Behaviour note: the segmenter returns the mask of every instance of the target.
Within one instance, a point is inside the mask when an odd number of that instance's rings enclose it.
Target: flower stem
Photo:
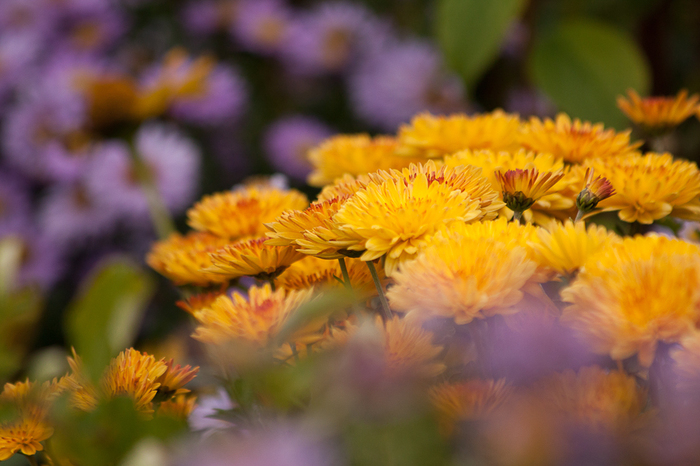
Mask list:
[[[521,211],[514,211],[513,217],[511,221],[516,222],[520,223],[521,222],[521,218],[523,214],[523,212]]]
[[[269,281],[271,288],[271,289],[273,292],[276,291],[276,286],[274,278],[270,278]]]
[[[344,258],[339,258],[338,260],[343,277],[343,281],[344,285],[349,292],[353,293],[353,288],[350,279],[348,271],[345,260]]]
[[[146,199],[149,211],[150,217],[157,234],[160,239],[165,239],[172,233],[176,231],[172,218],[159,192],[152,175],[149,171],[148,166],[139,155],[137,151],[132,147],[131,153],[134,170]]]
[[[577,213],[576,217],[574,221],[574,223],[576,223],[581,220],[584,214],[584,211],[582,210],[578,210]]]
[[[392,314],[387,300],[385,295],[375,267],[372,261],[365,261],[368,267],[372,276],[376,289],[377,289],[382,306],[383,313],[386,320],[392,320]]]
[[[291,349],[294,359],[297,362],[299,362],[299,355],[296,347],[296,343],[290,342],[289,341],[289,345]]]
[[[38,463],[36,459],[35,455],[31,455],[33,456],[26,456],[27,460],[29,461],[30,465],[34,466],[38,466]]]

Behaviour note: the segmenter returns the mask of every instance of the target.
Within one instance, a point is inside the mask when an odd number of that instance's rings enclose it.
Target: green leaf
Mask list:
[[[599,122],[621,129],[627,125],[627,119],[616,106],[616,96],[624,94],[629,87],[636,90],[642,95],[647,93],[650,85],[650,71],[643,55],[631,38],[624,32],[607,25],[591,20],[573,20],[563,22],[535,41],[529,65],[532,81],[558,105],[561,110],[581,119]]]
[[[510,25],[521,14],[528,0],[440,0],[437,7],[435,28],[437,37],[449,66],[463,77],[468,87],[472,86],[481,75],[496,59],[501,45]]]
[[[96,380],[109,362],[116,354],[132,344],[144,311],[154,291],[154,283],[150,276],[135,264],[126,258],[116,257],[107,260],[98,267],[85,282],[79,295],[71,304],[67,313],[65,327],[68,343],[74,347],[83,360],[89,376]]]

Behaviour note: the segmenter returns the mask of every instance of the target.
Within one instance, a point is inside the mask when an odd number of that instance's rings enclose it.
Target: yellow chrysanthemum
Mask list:
[[[612,430],[628,427],[641,413],[646,401],[646,394],[638,386],[635,378],[619,371],[607,371],[597,366],[582,367],[577,373],[570,369],[551,376],[539,382],[534,388],[535,395],[544,410],[551,410],[567,418],[596,429]]]
[[[562,321],[579,331],[596,353],[609,354],[613,359],[621,360],[637,354],[641,365],[647,367],[651,365],[658,342],[674,343],[691,331],[700,319],[700,247],[681,241],[652,235],[645,237],[626,238],[618,243],[611,244],[589,258],[575,280],[561,294],[563,301],[571,303],[563,312]]]
[[[629,100],[622,96],[617,97],[617,105],[633,122],[648,130],[655,131],[662,131],[677,126],[700,110],[700,97],[697,93],[689,97],[687,90],[682,90],[674,97],[652,97],[642,98],[631,88],[628,92]]]
[[[266,244],[267,238],[258,238],[238,242],[211,253],[211,266],[207,271],[223,276],[227,279],[234,279],[244,276],[250,276],[265,280],[273,279],[293,263],[305,257],[302,253],[298,252],[294,246],[277,246]]]
[[[587,227],[584,222],[573,222],[569,220],[563,224],[553,223],[548,230],[543,228],[538,230],[538,239],[531,244],[537,253],[537,262],[546,267],[550,268],[563,275],[569,275],[580,269],[589,257],[608,245],[621,240],[616,234],[608,231],[603,227],[592,224]]]
[[[344,278],[338,261],[325,260],[312,257],[308,257],[293,264],[279,276],[277,285],[290,290],[300,290],[312,288],[321,289],[341,289],[344,285],[339,281]],[[369,298],[377,293],[372,277],[366,264],[361,260],[349,258],[345,260],[351,284],[354,291],[360,299]],[[380,280],[385,280],[383,269],[378,270]]]
[[[504,151],[496,152],[488,150],[473,151],[469,150],[461,151],[445,157],[444,164],[448,166],[457,167],[465,165],[471,165],[483,168],[483,176],[487,178],[492,188],[497,191],[502,199],[502,192],[496,175],[497,171],[504,171],[516,169],[529,169],[534,168],[541,172],[557,172],[564,171],[565,167],[562,159],[558,159],[550,154],[529,152],[522,149],[510,152]],[[567,211],[574,206],[574,201],[568,196],[563,195],[562,191],[568,186],[569,180],[565,177],[560,180],[542,197],[536,201],[531,208],[532,214],[528,210],[525,214],[526,219],[533,220],[537,223],[543,223],[553,216],[560,218],[568,217]],[[512,218],[512,211],[508,210],[505,214],[508,218]]]
[[[189,390],[182,387],[195,378],[199,371],[199,367],[193,368],[189,365],[183,367],[180,365],[175,365],[173,359],[167,361],[161,360],[166,365],[166,371],[155,381],[159,383],[158,392],[158,399],[167,400],[171,398],[182,394],[189,393]]]
[[[25,418],[15,422],[0,425],[0,462],[8,459],[18,452],[28,456],[35,455],[37,451],[43,451],[44,447],[40,442],[46,440],[52,436],[54,431],[52,428],[39,419]]]
[[[520,144],[529,150],[548,153],[572,163],[578,163],[591,158],[604,158],[633,153],[642,143],[630,143],[630,130],[618,134],[612,129],[605,130],[603,124],[593,124],[576,119],[572,122],[566,114],[558,114],[555,122],[548,118],[543,121],[533,116],[528,123],[523,125],[520,136]]]
[[[180,420],[187,420],[196,406],[196,397],[182,394],[176,396],[172,399],[161,403],[157,412],[157,417],[168,417]]]
[[[433,344],[433,334],[420,326],[401,318],[395,316],[390,320],[383,322],[381,318],[377,317],[371,322],[365,322],[362,326],[349,325],[345,330],[334,330],[328,341],[323,345],[327,348],[340,347],[345,345],[355,335],[367,329],[369,334],[376,331],[378,335],[378,345],[383,349],[383,357],[389,373],[396,375],[408,374],[417,375],[421,377],[434,377],[442,373],[445,369],[445,365],[436,359],[442,350],[441,346]]]
[[[191,296],[183,300],[176,302],[176,305],[188,313],[194,315],[198,311],[211,305],[217,298],[225,293],[224,291],[214,291],[212,292],[202,293]]]
[[[401,156],[435,158],[466,149],[476,150],[483,149],[488,149],[496,151],[506,150],[514,150],[518,148],[517,136],[521,123],[519,117],[513,114],[508,114],[500,110],[494,112],[469,116],[462,114],[457,114],[449,116],[436,116],[426,113],[415,116],[409,125],[402,125],[398,134],[399,148],[397,152]]]
[[[636,154],[606,159],[589,160],[586,165],[594,169],[598,174],[607,178],[612,184],[616,191],[615,195],[599,202],[597,206],[606,211],[618,211],[619,218],[626,222],[637,222],[647,224],[670,215],[676,217],[691,220],[700,220],[700,171],[695,163],[683,160],[674,160],[671,154],[648,153],[644,155]]]
[[[518,310],[514,307],[523,297],[523,288],[531,281],[536,270],[536,264],[528,259],[525,249],[517,246],[507,246],[503,243],[489,238],[476,239],[462,238],[434,242],[414,260],[403,264],[394,277],[396,284],[388,290],[387,296],[395,310],[406,312],[406,318],[423,320],[438,317],[452,318],[458,324],[466,324],[477,318],[482,318],[496,314],[510,314]]]
[[[402,168],[413,162],[419,162],[423,159],[402,157],[395,155],[398,144],[394,138],[383,136],[372,138],[364,133],[357,135],[341,135],[335,136],[323,142],[318,146],[309,151],[309,159],[315,170],[307,177],[310,185],[320,187],[333,182],[347,174],[354,176],[374,172],[381,169]]]
[[[102,390],[107,399],[121,395],[126,395],[133,399],[136,409],[146,414],[153,413],[152,402],[157,393],[160,386],[159,380],[166,372],[168,368],[164,361],[158,360],[152,356],[130,348],[120,353],[117,357],[113,359],[100,381]]]
[[[227,280],[225,276],[214,274],[208,271],[212,264],[210,253],[214,252],[229,244],[228,239],[203,232],[192,232],[184,236],[174,233],[165,240],[156,242],[147,256],[146,261],[150,267],[179,285],[184,284],[191,284],[201,286],[205,286],[216,283],[221,283]]]
[[[472,380],[456,383],[442,383],[431,388],[428,393],[429,397],[439,416],[442,431],[448,434],[454,429],[454,425],[459,421],[478,419],[488,416],[508,402],[513,394],[513,389],[506,384],[505,379],[499,380]]]
[[[353,244],[353,240],[345,233],[341,231],[333,218],[348,197],[344,196],[315,202],[302,211],[289,211],[282,214],[273,222],[266,225],[272,231],[267,233],[268,239],[265,244],[277,246],[296,246],[300,253],[314,256],[324,259],[336,259],[344,257],[344,250],[348,245]]]
[[[270,186],[252,185],[235,191],[223,192],[204,197],[187,212],[188,224],[193,228],[200,231],[206,231],[215,235],[233,240],[253,236],[263,236],[267,230],[263,224],[272,221],[285,211],[303,209],[309,204],[305,194],[295,190],[282,190]]]
[[[264,346],[273,338],[290,315],[311,298],[313,290],[291,291],[280,289],[273,292],[269,284],[259,287],[254,286],[249,289],[247,299],[242,295],[236,292],[230,297],[226,295],[220,297],[209,307],[197,312],[194,317],[200,324],[193,335],[195,339],[207,343],[220,344],[232,340],[243,340],[250,344],[257,346]]]
[[[317,197],[315,203],[320,203],[332,200],[346,200],[356,193],[359,190],[367,186],[372,180],[366,175],[358,175],[357,177],[346,174],[323,188]]]
[[[507,207],[519,215],[524,211],[528,209],[537,201],[549,193],[553,188],[564,176],[564,172],[539,172],[536,168],[524,169],[506,170],[505,172],[497,171],[495,175],[501,188],[503,199]]]

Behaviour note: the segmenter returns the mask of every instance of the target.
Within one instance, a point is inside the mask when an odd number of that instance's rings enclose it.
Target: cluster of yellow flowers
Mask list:
[[[86,375],[79,357],[75,354],[67,359],[72,371],[63,377],[39,384],[28,381],[5,385],[0,395],[0,407],[11,412],[11,419],[0,424],[0,462],[19,452],[29,457],[44,449],[42,442],[50,438],[54,432],[49,419],[52,405],[58,398],[67,397],[71,406],[82,411],[94,411],[100,402],[119,396],[125,396],[132,399],[136,410],[146,417],[154,416],[154,407],[158,408],[157,415],[186,419],[195,405],[195,397],[188,395],[190,391],[182,387],[197,375],[199,368],[175,366],[172,361],[160,360],[131,348],[119,354],[105,370],[97,385],[93,384]]]

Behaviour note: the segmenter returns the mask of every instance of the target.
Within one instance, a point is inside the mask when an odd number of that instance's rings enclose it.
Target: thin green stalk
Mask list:
[[[584,211],[580,210],[578,210],[574,223],[575,221],[575,223],[581,220],[584,214]]]
[[[345,260],[344,258],[339,258],[338,260],[343,277],[343,281],[344,285],[349,292],[351,293],[355,292],[353,290]]]
[[[514,214],[512,220],[513,222],[517,222],[519,223],[521,222],[521,218],[523,214],[523,212],[521,211],[514,211]]]
[[[276,291],[276,286],[274,278],[270,278],[269,280],[270,286],[271,284],[271,289],[273,292]]]
[[[291,349],[294,359],[297,362],[299,362],[299,355],[296,347],[296,343],[289,342],[289,345]]]
[[[175,225],[165,204],[156,186],[155,181],[146,164],[135,149],[132,146],[131,154],[134,167],[134,172],[143,191],[148,206],[150,217],[157,234],[160,239],[164,239],[176,231]]]
[[[29,461],[30,465],[34,466],[38,466],[38,463],[36,459],[35,455],[31,455],[33,456],[26,456],[27,460]]]
[[[392,314],[388,302],[386,298],[380,281],[375,267],[372,261],[365,261],[368,267],[372,276],[376,289],[377,289],[382,306],[383,313],[386,320],[392,320]]]

